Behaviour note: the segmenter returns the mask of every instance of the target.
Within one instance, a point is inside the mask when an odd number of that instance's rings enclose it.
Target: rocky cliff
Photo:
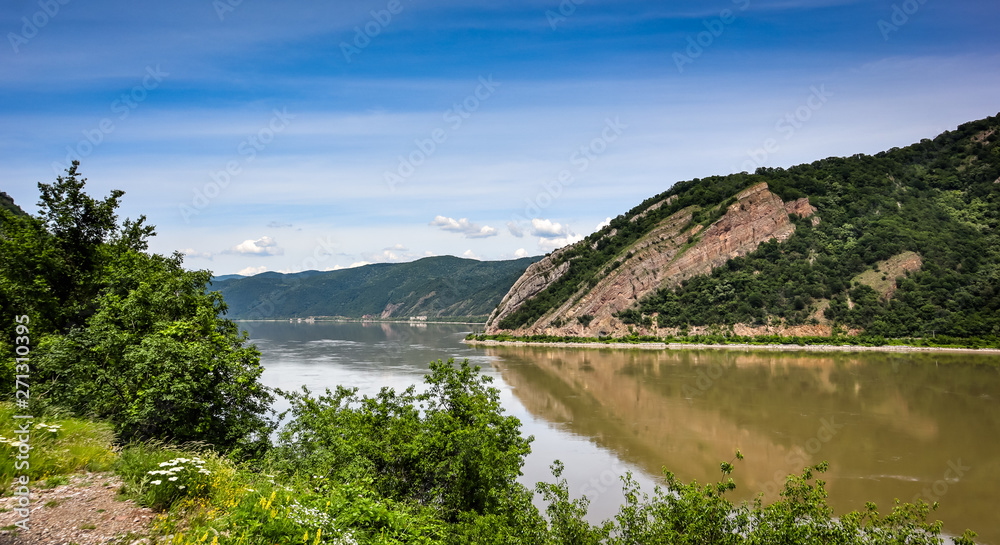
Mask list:
[[[732,258],[752,252],[763,242],[773,239],[784,241],[796,230],[788,215],[812,216],[816,210],[804,198],[786,203],[770,191],[766,183],[760,183],[739,192],[718,219],[706,227],[692,221],[697,207],[686,207],[664,219],[645,235],[622,251],[618,258],[602,268],[595,285],[583,287],[559,306],[549,311],[535,322],[514,331],[517,335],[541,334],[585,336],[626,334],[627,328],[613,315],[631,307],[642,298],[660,288],[676,285],[687,278],[709,272]],[[501,333],[499,323],[526,301],[558,280],[571,265],[562,259],[569,246],[532,265],[514,285],[488,322],[487,333]],[[639,218],[663,205],[663,201],[652,205],[634,218]],[[616,231],[611,230],[601,238],[616,236]],[[594,242],[582,241],[578,244],[598,244]]]

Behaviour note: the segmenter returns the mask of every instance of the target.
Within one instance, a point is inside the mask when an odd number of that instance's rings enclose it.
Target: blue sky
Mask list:
[[[0,186],[28,211],[36,211],[37,181],[51,182],[71,158],[79,158],[92,196],[125,189],[122,216],[146,215],[157,228],[153,252],[185,251],[187,265],[223,274],[334,268],[447,254],[494,260],[542,253],[587,235],[605,221],[681,180],[901,147],[968,121],[1000,113],[1000,4],[980,1],[770,0],[673,1],[527,0],[502,2],[401,0],[282,4],[249,0],[185,0],[153,4],[119,1],[39,0],[6,2],[0,10]]]

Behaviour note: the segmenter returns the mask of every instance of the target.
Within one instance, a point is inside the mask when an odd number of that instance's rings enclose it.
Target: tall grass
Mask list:
[[[19,427],[28,421],[12,417],[23,412],[12,403],[0,402],[0,489],[6,490],[15,477],[26,476],[33,482],[44,481],[51,477],[83,470],[90,471],[109,471],[115,458],[112,444],[113,434],[111,425],[70,417],[37,418],[31,421],[27,435],[29,450],[27,459],[17,459],[21,449],[20,432]]]

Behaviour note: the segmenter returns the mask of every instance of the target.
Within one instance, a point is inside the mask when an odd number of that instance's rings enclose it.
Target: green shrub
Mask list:
[[[367,479],[380,494],[396,500],[413,500],[425,505],[439,506],[450,518],[464,511],[487,512],[496,510],[518,476],[532,438],[521,438],[519,419],[503,415],[498,390],[489,386],[492,377],[483,375],[466,360],[456,367],[453,360],[439,361],[430,364],[431,373],[425,376],[426,393],[416,394],[413,386],[399,393],[385,387],[376,397],[358,398],[356,391],[341,388],[314,399],[307,390],[285,394],[291,403],[291,419],[279,434],[279,442],[271,458],[276,466],[289,472],[321,475],[338,482]]]

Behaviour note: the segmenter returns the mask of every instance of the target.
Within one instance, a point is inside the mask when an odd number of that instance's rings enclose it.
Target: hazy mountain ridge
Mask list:
[[[488,321],[488,332],[587,336],[729,330],[741,335],[769,333],[830,335],[836,328],[888,336],[928,335],[987,336],[1000,334],[1000,236],[1000,152],[997,116],[962,125],[931,140],[869,156],[830,158],[786,169],[761,168],[754,174],[736,174],[677,183],[668,191],[647,200],[577,244],[558,250],[527,270]],[[908,267],[889,266],[906,257]]]
[[[461,316],[486,316],[494,309],[509,287],[531,263],[540,260],[541,256],[502,261],[480,261],[449,256],[437,256],[406,263],[382,263],[328,272],[310,271],[293,274],[270,272],[247,277],[214,281],[211,289],[220,291],[228,305],[230,318],[262,319],[316,316],[336,316],[358,318],[365,316],[392,318],[416,316],[438,317]]]

